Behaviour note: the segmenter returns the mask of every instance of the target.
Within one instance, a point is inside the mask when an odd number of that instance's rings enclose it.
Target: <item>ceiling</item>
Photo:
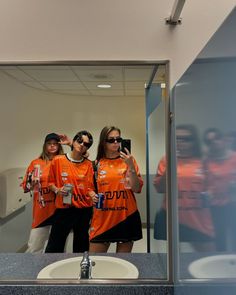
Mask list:
[[[0,66],[0,71],[6,74],[12,78],[25,85],[39,90],[61,94],[80,96],[144,96],[145,84],[149,82],[153,72],[154,67],[153,65],[125,66],[83,66],[39,65],[27,65],[23,66]],[[153,82],[158,83],[165,83],[165,65],[159,65],[155,76]],[[99,84],[110,84],[111,88],[104,89],[96,87]]]

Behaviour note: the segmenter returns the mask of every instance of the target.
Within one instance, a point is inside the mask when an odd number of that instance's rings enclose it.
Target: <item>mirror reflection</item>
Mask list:
[[[72,224],[65,230],[60,249],[50,250],[47,246],[52,221],[55,216],[55,192],[63,201],[68,202],[68,195],[72,195],[71,203],[75,202],[74,197],[79,195],[82,199],[89,189],[94,190],[93,185],[84,185],[84,181],[76,187],[81,190],[75,194],[74,187],[71,193],[66,190],[65,184],[69,184],[68,175],[63,174],[64,170],[59,173],[63,183],[57,186],[57,181],[51,176],[56,174],[48,165],[54,157],[65,153],[68,158],[72,157],[74,161],[96,160],[100,133],[104,126],[116,126],[121,130],[121,134],[112,134],[108,132],[106,140],[115,138],[115,142],[106,142],[105,145],[115,146],[117,157],[121,154],[118,150],[121,144],[117,138],[131,139],[134,162],[130,160],[130,153],[121,153],[123,160],[130,169],[117,168],[123,171],[120,178],[125,179],[123,175],[128,169],[131,188],[126,188],[127,191],[134,191],[137,204],[132,204],[130,214],[137,212],[140,225],[138,234],[133,232],[131,240],[135,242],[125,248],[125,252],[146,252],[146,192],[141,187],[145,178],[145,87],[153,73],[154,65],[127,66],[100,66],[19,65],[17,66],[0,66],[1,102],[1,133],[5,142],[1,145],[0,198],[0,228],[1,236],[0,251],[21,253],[28,252],[38,253],[45,252],[84,252],[80,249],[76,249],[75,242],[76,230]],[[160,65],[153,81],[159,85],[165,82],[165,65]],[[93,136],[93,144],[87,148],[91,138],[86,134],[77,137],[79,130],[87,130]],[[97,201],[91,197],[87,204],[90,209]],[[114,252],[121,246],[113,244],[108,250]],[[52,180],[49,187],[46,183],[50,173]],[[86,188],[86,192],[81,192],[82,186]],[[90,161],[87,169],[92,169]],[[86,179],[87,183],[92,183],[91,179]],[[109,199],[106,194],[104,203]],[[71,211],[69,215],[73,220],[73,215]],[[130,194],[130,199],[136,200]],[[104,177],[100,171],[100,178]]]

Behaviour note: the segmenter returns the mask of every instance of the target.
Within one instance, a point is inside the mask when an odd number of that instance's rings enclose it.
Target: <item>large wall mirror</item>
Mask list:
[[[89,159],[95,159],[100,131],[104,126],[111,125],[117,126],[121,129],[123,138],[132,138],[132,153],[137,161],[145,183],[141,194],[136,195],[143,226],[143,239],[134,244],[133,252],[140,253],[147,253],[146,176],[146,120],[145,87],[155,84],[158,89],[158,100],[164,101],[168,75],[166,62],[146,63],[104,63],[82,64],[70,62],[61,64],[24,64],[0,65],[0,99],[1,103],[0,118],[1,122],[0,126],[2,139],[0,165],[0,250],[2,254],[20,255],[26,251],[32,220],[32,198],[29,193],[25,194],[20,186],[27,167],[33,159],[37,158],[41,153],[45,135],[52,132],[60,134],[65,134],[72,138],[77,131],[87,129],[94,135],[94,143],[89,152]],[[159,127],[161,131],[159,142],[155,144],[164,146],[163,123],[152,128],[149,135],[151,139],[157,136]],[[72,253],[72,238],[69,234],[65,250],[66,255]],[[160,122],[164,120],[164,109],[162,108],[152,116],[158,115]],[[153,153],[156,163],[163,153],[163,149],[158,151],[158,157],[152,144]],[[150,173],[154,176],[157,165],[153,165]],[[70,147],[64,146],[64,152],[70,151]],[[115,252],[115,248],[110,247],[109,253]],[[8,279],[7,275],[2,274],[0,278]],[[158,252],[157,249],[151,249],[152,252]],[[166,277],[165,269],[162,277]]]

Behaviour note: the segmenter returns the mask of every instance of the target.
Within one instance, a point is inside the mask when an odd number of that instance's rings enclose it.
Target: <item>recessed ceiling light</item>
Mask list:
[[[166,88],[166,84],[165,83],[161,83],[161,87],[162,89]]]
[[[111,88],[111,85],[109,84],[98,84],[97,87],[100,88]]]

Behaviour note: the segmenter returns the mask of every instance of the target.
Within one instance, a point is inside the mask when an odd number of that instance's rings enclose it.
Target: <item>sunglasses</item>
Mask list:
[[[113,143],[118,142],[116,143],[121,143],[122,139],[121,137],[113,137],[106,139],[106,142],[109,143]]]
[[[82,145],[85,146],[87,148],[89,148],[91,144],[88,142],[84,142],[82,138],[78,138],[76,139],[77,143],[81,144],[80,145],[84,144]]]
[[[176,140],[177,138],[177,141],[179,141],[192,142],[193,140],[193,136],[177,136]]]

